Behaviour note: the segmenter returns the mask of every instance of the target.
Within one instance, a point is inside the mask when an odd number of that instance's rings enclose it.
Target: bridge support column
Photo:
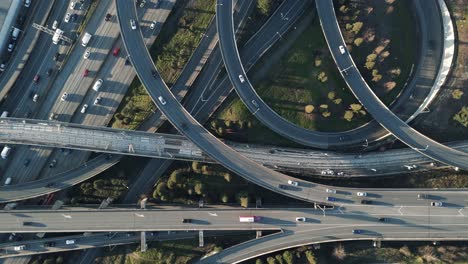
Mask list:
[[[200,230],[199,233],[199,247],[204,247],[204,235],[203,230]]]
[[[258,238],[262,237],[262,231],[261,230],[257,230],[256,232],[256,236],[257,240]]]
[[[141,247],[141,252],[145,252],[147,250],[146,237],[146,233],[147,232],[143,231],[141,233],[141,244],[140,249]]]

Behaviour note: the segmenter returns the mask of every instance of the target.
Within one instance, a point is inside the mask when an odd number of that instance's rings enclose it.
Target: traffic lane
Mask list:
[[[215,208],[197,209],[134,210],[122,209],[91,210],[85,211],[79,210],[58,210],[54,211],[28,210],[17,210],[1,213],[0,228],[5,233],[13,230],[23,232],[36,232],[40,231],[55,232],[105,231],[148,230],[214,230],[218,229],[243,230],[268,229],[277,230],[281,228],[307,230],[311,230],[331,228],[341,225],[354,226],[409,226],[413,228],[427,228],[429,224],[435,231],[446,225],[467,227],[466,216],[455,215],[455,210],[440,207],[438,211],[414,208],[408,211],[408,215],[402,215],[395,211],[391,213],[383,208],[376,208],[380,213],[365,214],[366,207],[362,207],[363,212],[342,214],[336,210],[323,213],[318,209],[301,208],[289,209],[219,209]],[[255,217],[260,217],[254,222],[240,222],[240,217]],[[296,217],[306,217],[306,222],[297,221]],[[380,221],[382,217],[388,218],[388,221]],[[30,223],[23,226],[24,220]],[[114,219],[110,223],[108,219]]]

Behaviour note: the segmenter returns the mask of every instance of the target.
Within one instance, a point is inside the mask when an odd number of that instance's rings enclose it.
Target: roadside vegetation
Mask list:
[[[173,165],[173,169],[169,170],[165,176],[161,177],[159,181],[155,186],[152,197],[156,203],[165,202],[197,205],[200,199],[209,204],[224,204],[239,205],[243,207],[255,207],[256,200],[259,199],[268,204],[283,203],[296,200],[281,196],[278,200],[278,195],[270,191],[257,186],[230,172],[221,166],[214,164],[207,164],[196,162],[189,163],[180,161]]]
[[[351,129],[368,122],[370,118],[365,109],[359,104],[342,79],[330,55],[320,27],[318,19],[310,19],[310,16],[315,16],[315,12],[307,12],[310,23],[297,38],[291,33],[285,35],[280,42],[281,47],[292,41],[287,52],[276,62],[268,62],[265,58],[252,70],[252,76],[269,68],[268,73],[259,81],[251,77],[257,92],[276,112],[288,120],[304,128],[321,131],[341,131]],[[368,82],[379,97],[388,104],[392,102],[404,86],[415,58],[415,29],[408,26],[412,20],[409,4],[404,1],[385,1],[365,1],[357,5],[344,1],[337,1],[335,6],[343,6],[337,12],[348,47]],[[229,122],[236,125],[232,128],[227,127],[229,134],[236,133],[248,135],[246,141],[256,141],[256,135],[261,135],[260,142],[285,142],[259,124],[237,97],[232,97],[223,110],[219,112],[217,124]],[[282,49],[277,45],[263,57],[274,57]],[[218,135],[222,136],[226,132],[222,129]],[[301,30],[299,24],[296,30]],[[366,67],[366,60],[370,61]]]
[[[142,167],[146,163],[147,159],[132,157],[124,157],[119,163],[100,174],[99,176],[95,177],[73,187],[70,193],[71,199],[70,204],[99,204],[104,200],[111,197],[115,202],[127,192],[129,181],[137,175]]]
[[[171,87],[182,71],[186,63],[197,46],[214,14],[215,0],[181,0],[177,1],[170,15],[164,24],[155,42],[150,49],[150,53],[163,79]],[[116,113],[111,121],[111,126],[115,128],[136,129],[138,125],[152,114],[156,107],[137,77],[135,77]]]
[[[465,263],[468,258],[467,247],[464,245],[455,243],[451,244],[437,245],[421,242],[397,243],[399,242],[384,242],[381,244],[387,246],[380,248],[372,248],[369,241],[363,242],[353,241],[353,242],[321,244],[321,249],[315,249],[311,246],[306,246],[277,252],[252,260],[245,262],[245,264],[320,264],[329,264],[333,263],[348,264],[383,263]]]

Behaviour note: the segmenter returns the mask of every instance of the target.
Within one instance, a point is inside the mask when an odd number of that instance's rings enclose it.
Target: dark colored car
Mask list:
[[[45,186],[48,187],[52,187],[56,184],[52,182],[53,183],[49,183]]]
[[[327,199],[325,200],[330,201],[336,201],[336,198],[334,197],[329,196],[325,198]]]
[[[52,241],[48,242],[46,242],[42,245],[45,247],[52,247],[56,245],[56,243]]]
[[[24,227],[25,226],[29,226],[34,225],[34,222],[23,222]]]
[[[182,219],[182,223],[191,223],[192,221],[192,219],[184,218]]]
[[[25,167],[28,167],[29,163],[30,165],[31,159],[26,159],[23,164]]]
[[[51,75],[53,71],[51,68],[49,68],[46,73],[48,75],[46,76],[51,76]]]
[[[355,229],[353,229],[352,232],[354,234],[362,234],[363,232],[363,230]]]
[[[281,189],[287,189],[287,186],[283,184],[278,184],[278,187]]]
[[[38,83],[40,79],[40,75],[38,74],[36,74],[33,80],[33,82],[37,84]]]
[[[110,13],[107,13],[105,17],[105,21],[110,21],[110,20],[112,16]]]
[[[361,200],[361,204],[372,204],[372,201],[370,200]]]
[[[380,222],[389,222],[389,219],[384,217],[382,217],[377,220]]]
[[[55,160],[54,158],[49,165],[49,168],[54,168],[56,166],[57,162],[56,158]]]
[[[127,57],[125,61],[125,65],[130,65],[131,63],[129,58]]]
[[[83,77],[85,77],[89,75],[89,70],[87,69],[85,69],[83,73]]]
[[[70,19],[72,22],[76,21],[76,20],[78,16],[77,14],[72,14],[70,18]]]
[[[120,52],[120,48],[118,47],[116,47],[113,51],[113,56],[118,56],[119,52]]]
[[[60,53],[57,52],[54,56],[53,59],[54,61],[58,61],[60,57]]]
[[[156,71],[154,70],[151,71],[153,77],[156,78],[157,78],[158,75]]]

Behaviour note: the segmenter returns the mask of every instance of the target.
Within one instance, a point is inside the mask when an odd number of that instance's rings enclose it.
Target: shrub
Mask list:
[[[316,260],[314,255],[312,251],[311,250],[307,250],[305,253],[305,255],[309,264],[316,264]]]
[[[364,38],[356,38],[354,41],[354,45],[358,47],[362,44],[364,40],[362,39]]]
[[[270,13],[271,9],[271,0],[258,0],[257,5],[257,7],[262,15],[268,15]]]
[[[354,116],[354,113],[351,111],[347,110],[347,112],[346,110],[343,118],[349,122],[351,121]]]
[[[339,260],[344,260],[344,259],[346,256],[347,255],[345,250],[343,246],[340,244],[334,248],[332,255]]]
[[[289,250],[285,250],[287,251],[284,251],[283,256],[284,261],[288,264],[293,264],[294,262],[294,257]]]
[[[277,264],[276,259],[272,257],[268,257],[267,259],[267,263],[270,264]]]
[[[355,22],[354,24],[353,22],[352,28],[352,32],[356,33],[355,34],[359,33],[359,32],[361,29],[363,25],[363,23],[361,22]]]
[[[460,99],[464,93],[459,89],[455,89],[452,93],[452,98],[456,99]]]
[[[309,114],[312,113],[315,108],[313,105],[306,105],[305,108],[305,112]]]
[[[465,127],[468,127],[468,107],[466,106],[464,106],[458,113],[454,115],[453,120],[457,121],[458,122]]]
[[[324,73],[323,71],[319,73],[317,77],[318,80],[323,83],[327,81],[328,79],[328,78],[325,72]]]

